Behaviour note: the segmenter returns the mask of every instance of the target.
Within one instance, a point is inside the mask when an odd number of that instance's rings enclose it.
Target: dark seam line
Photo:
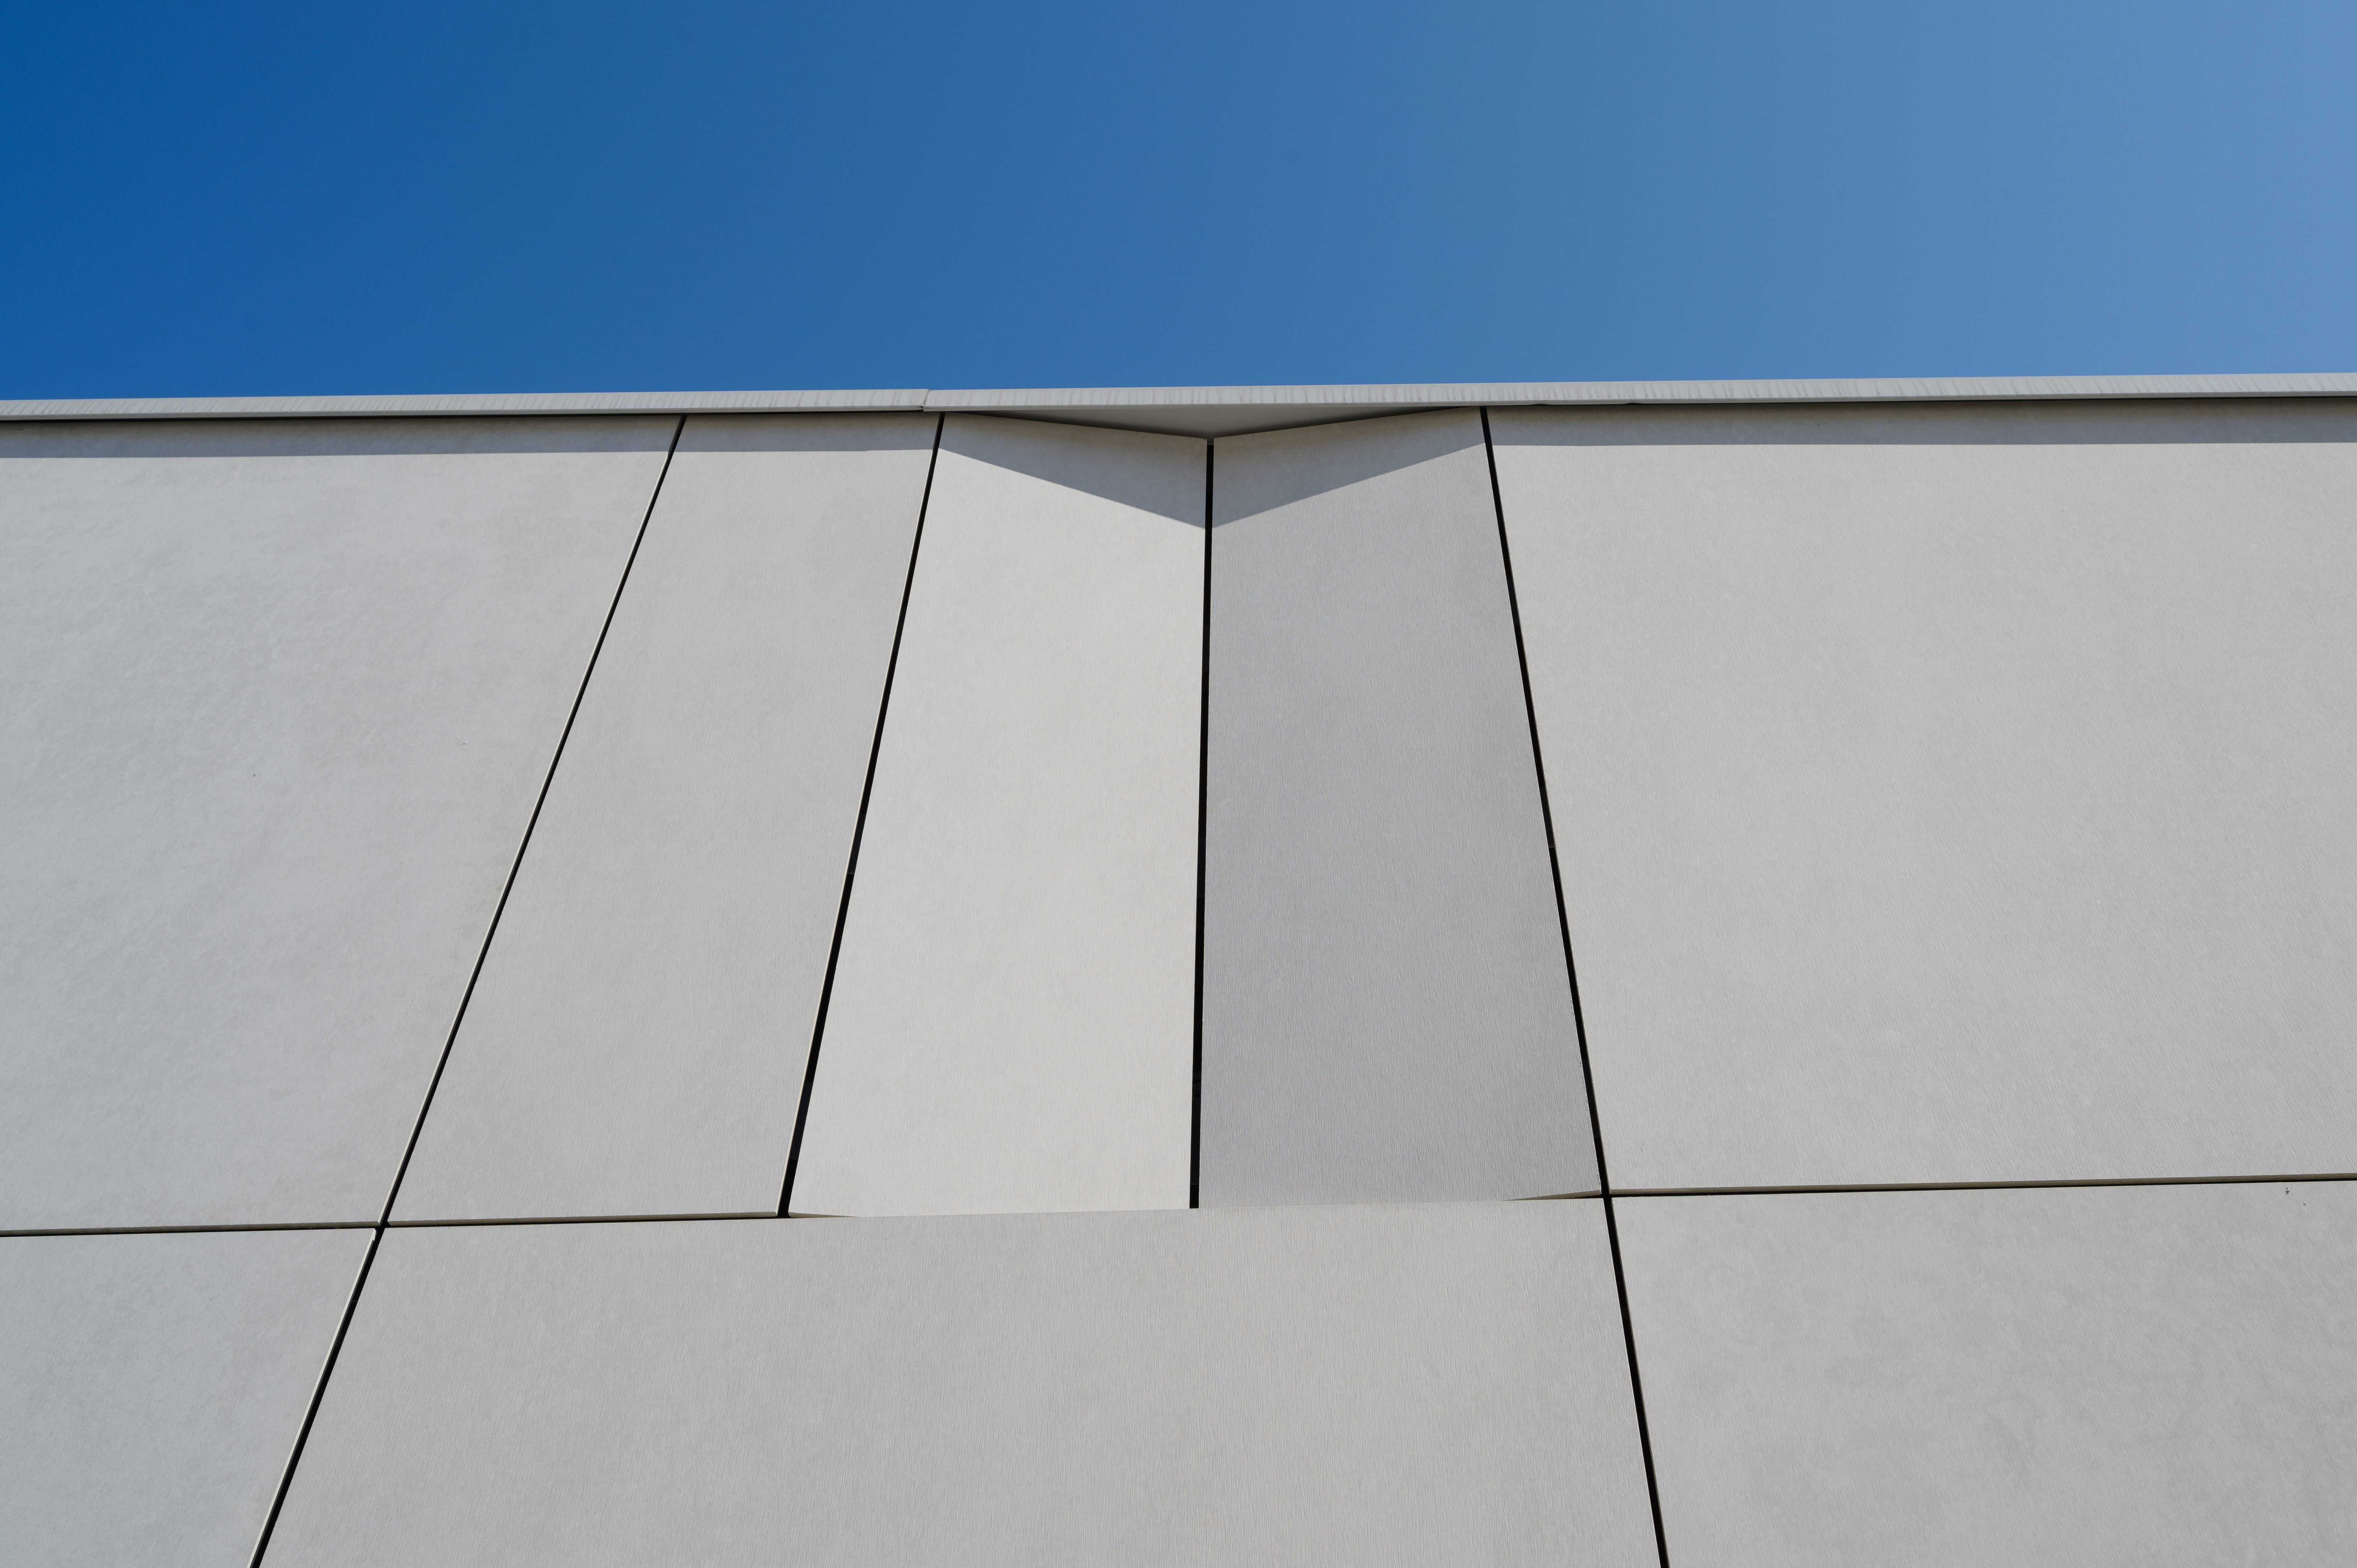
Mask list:
[[[1669,1558],[1637,1348],[1598,1108],[1594,1090],[1579,988],[1531,682],[1488,408],[1479,410],[1526,713],[1566,972],[1574,1011],[1575,1030],[1623,1334],[1633,1402],[1660,1565],[1668,1568]]]
[[[2094,1188],[2330,1183],[2357,1180],[2357,1175],[2341,1173],[2276,1174],[2273,1175],[2040,1179],[1870,1184],[1842,1184],[1741,1187],[1616,1188],[1620,1197],[1692,1197],[1798,1196],[1816,1194],[2067,1190]]]
[[[377,1221],[304,1221],[137,1226],[111,1226],[0,1229],[0,1239],[27,1239],[44,1237],[158,1235],[375,1230]]]
[[[947,415],[937,414],[935,437],[921,496],[902,596],[879,703],[879,708],[846,865],[840,902],[816,1014],[777,1212],[779,1218],[788,1217],[814,1086],[815,1073],[831,1001],[864,832],[913,585]]]
[[[2099,1189],[2104,1188],[2334,1184],[2357,1182],[2357,1173],[2304,1173],[2242,1176],[2169,1176],[1904,1184],[1869,1184],[1781,1187],[1616,1187],[1615,1198],[1645,1198]],[[355,1220],[0,1230],[0,1240],[58,1238],[377,1230],[378,1222]],[[776,1219],[780,1216],[767,1210],[650,1215],[517,1216],[490,1219],[443,1219],[386,1221],[385,1229],[428,1229],[465,1227]],[[1585,1201],[1603,1196],[1598,1188],[1497,1200],[1514,1203]]]
[[[1189,1209],[1200,1208],[1202,1094],[1208,822],[1208,763],[1213,537],[1214,443],[1206,439],[1200,687],[1199,696],[1199,764],[1198,882],[1196,912],[1192,1084],[1190,1124]]]
[[[687,414],[677,418],[673,437],[558,741],[448,1033],[362,1263],[250,1563],[258,1568],[267,1549],[368,1276],[459,1032],[565,749],[647,532],[683,431]]]
[[[266,1552],[291,1487],[291,1481],[306,1446],[354,1316],[361,1294],[385,1232],[382,1225],[371,1228],[369,1244],[352,1286],[328,1355],[325,1359],[268,1513],[249,1563],[258,1568]]]
[[[693,1223],[747,1220],[774,1221],[780,1217],[771,1210],[750,1211],[549,1216],[516,1216],[482,1219],[447,1219],[393,1221],[386,1228],[407,1230],[595,1224]]]

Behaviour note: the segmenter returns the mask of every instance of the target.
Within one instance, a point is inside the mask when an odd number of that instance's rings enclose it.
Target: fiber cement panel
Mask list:
[[[775,1211],[932,445],[934,421],[922,415],[800,415],[689,420],[405,1178],[395,1218],[409,1219]]]
[[[1549,1204],[821,1221],[756,1220],[393,1230],[373,1271],[272,1544],[270,1568],[384,1564],[899,1563],[1653,1563],[1653,1543],[1605,1230],[1593,1200]]]
[[[1216,448],[1204,978],[1201,1195],[1205,1205],[1517,1197],[1593,1190],[1597,1184],[1571,1001],[1495,512],[1477,413],[1466,409],[1221,441]]]
[[[2357,1184],[2319,1183],[1622,1198],[1616,1207],[1670,1559],[1683,1568],[1988,1564],[2337,1563],[2357,1560]]]
[[[791,1206],[799,1213],[884,1214],[1183,1207],[1189,1200],[1205,446],[1194,440],[952,415],[943,434]]]
[[[382,1209],[676,426],[667,418],[27,426],[0,429],[0,1230],[375,1219]]]
[[[2243,403],[1495,413],[1493,427],[1605,1141],[1616,1187],[1674,1188],[2341,1173],[2357,1170],[2356,929],[2357,627],[2348,586],[2357,579],[2357,411],[2344,403]]]
[[[0,1561],[45,1568],[246,1568],[279,1484],[370,1240],[366,1230],[0,1238]]]

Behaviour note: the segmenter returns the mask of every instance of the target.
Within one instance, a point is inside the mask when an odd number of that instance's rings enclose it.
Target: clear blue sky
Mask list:
[[[1305,5],[337,5],[11,6],[0,51],[0,397],[2357,370],[2357,5],[2315,3]]]

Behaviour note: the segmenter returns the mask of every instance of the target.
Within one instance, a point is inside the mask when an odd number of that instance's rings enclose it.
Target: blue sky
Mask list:
[[[529,5],[12,6],[0,59],[0,397],[2174,372],[2357,370],[2357,6],[2342,4],[1891,5]]]

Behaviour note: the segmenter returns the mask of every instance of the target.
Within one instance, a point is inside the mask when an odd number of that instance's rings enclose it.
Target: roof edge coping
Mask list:
[[[2357,396],[2357,372],[2134,376],[1550,382],[959,390],[889,389],[883,390],[347,395],[339,396],[156,398],[0,401],[0,421],[568,414],[868,412],[967,412],[1087,417],[1122,410],[1386,409],[1488,405],[1641,404]]]

